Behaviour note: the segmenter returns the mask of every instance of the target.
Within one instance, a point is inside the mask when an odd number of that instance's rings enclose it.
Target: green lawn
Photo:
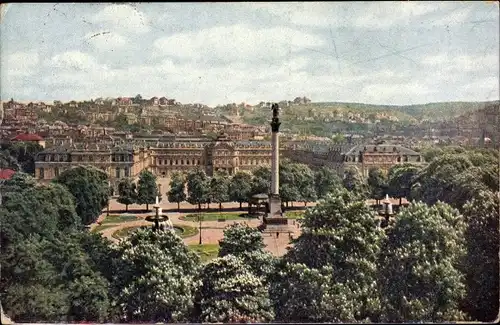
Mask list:
[[[217,244],[205,244],[199,245],[196,244],[192,245],[188,245],[189,249],[195,252],[199,255],[202,262],[207,262],[217,257],[218,255],[219,249],[219,245]]]
[[[193,236],[197,234],[198,232],[198,228],[182,225],[174,225],[174,229],[177,235],[178,235],[182,238],[185,238]],[[128,236],[131,232],[139,228],[144,227],[152,227],[152,225],[147,225],[149,226],[134,226],[123,228],[119,230],[118,230],[112,234],[112,237],[116,239],[121,239]]]
[[[201,213],[202,219],[203,217],[202,221],[217,221],[222,218],[226,220],[238,220],[245,219],[245,218],[241,216],[245,214],[237,213],[220,213],[214,212],[216,213]],[[184,216],[180,217],[181,220],[196,222],[198,221],[198,214],[191,214]]]
[[[287,219],[302,219],[304,217],[305,211],[289,211],[284,213]]]
[[[117,225],[111,224],[101,224],[103,225],[98,225],[91,231],[94,233],[95,233],[105,230],[105,229],[114,227]]]
[[[133,215],[129,215],[123,214],[125,215],[110,215],[105,218],[102,222],[102,224],[119,223],[137,220],[139,219],[137,216]]]

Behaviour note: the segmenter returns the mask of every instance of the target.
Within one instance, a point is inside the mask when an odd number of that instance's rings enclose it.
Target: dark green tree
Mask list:
[[[237,172],[231,179],[228,189],[229,193],[230,200],[234,202],[238,202],[240,205],[240,210],[243,202],[248,202],[251,194],[252,189],[251,187],[252,177],[250,174],[243,172]]]
[[[79,218],[76,213],[72,195],[63,187],[55,184],[44,186],[29,187],[19,192],[11,192],[0,208],[0,221],[3,227],[0,227],[2,250],[7,249],[10,245],[21,241],[32,235],[39,235],[43,238],[51,238],[59,231],[65,231],[77,228],[80,224]]]
[[[376,204],[379,205],[381,200],[384,198],[388,191],[387,178],[383,171],[379,168],[373,168],[369,170],[369,175],[367,180],[368,186],[370,190],[371,198],[376,200]]]
[[[229,197],[229,191],[228,193],[230,179],[224,175],[217,175],[211,178],[210,183],[209,194],[210,202],[213,203],[219,204],[219,211],[222,212],[222,203],[228,202],[230,198]]]
[[[383,248],[380,260],[380,276],[379,280],[383,304],[383,317],[386,322],[399,322],[418,321],[433,322],[463,320],[464,316],[459,310],[459,303],[464,297],[465,291],[463,275],[458,268],[463,259],[465,253],[464,244],[464,235],[465,225],[462,217],[457,211],[446,204],[439,202],[430,207],[422,203],[415,203],[404,209],[399,213],[395,224],[387,228],[388,236]]]
[[[419,167],[409,164],[404,164],[402,165],[397,165],[393,167],[389,170],[388,177],[388,190],[391,196],[394,197],[399,198],[399,206],[402,202],[402,198],[410,199],[411,188],[413,184],[413,181],[420,169]]]
[[[317,197],[320,199],[325,198],[326,194],[337,188],[342,187],[342,181],[335,171],[333,169],[323,166],[318,169],[314,174],[315,180],[315,186]]]
[[[299,196],[298,201],[304,202],[304,205],[307,205],[308,202],[313,202],[317,200],[317,197],[315,187],[315,181],[314,174],[308,166],[304,164],[292,164],[292,170],[295,174]]]
[[[253,171],[253,175],[251,185],[251,195],[259,194],[263,193],[264,194],[270,194],[271,175],[271,171],[269,167],[265,166],[262,166],[257,168]]]
[[[280,163],[279,174],[279,191],[281,199],[287,206],[289,202],[297,201],[300,199],[299,182],[300,177],[299,172],[295,169],[293,164],[286,160],[285,160]]]
[[[500,248],[498,231],[499,219],[499,192],[481,191],[475,194],[475,198],[466,204],[464,208],[464,215],[467,228],[465,235],[467,251],[466,261],[464,271],[466,278],[466,287],[467,293],[464,303],[463,310],[474,319],[479,321],[488,322],[493,321],[497,316],[499,308],[499,257],[498,253]]]
[[[35,142],[24,142],[20,141],[18,142],[13,142],[6,146],[6,151],[18,162],[20,166],[22,171],[33,176],[35,172],[35,159],[38,153],[45,149],[39,144]]]
[[[194,205],[194,204],[198,205],[198,209],[201,210],[201,204],[209,202],[210,180],[202,170],[198,169],[190,172],[187,177],[187,182],[188,202]]]
[[[121,203],[126,205],[126,211],[128,211],[128,205],[136,203],[138,198],[136,185],[131,178],[124,178],[122,179],[121,179],[118,185],[118,192],[119,196],[117,200],[117,202]]]
[[[367,192],[366,185],[362,176],[358,169],[354,165],[346,168],[344,173],[343,184],[346,189],[353,192],[357,195],[366,196]]]
[[[179,212],[180,209],[180,203],[186,200],[186,192],[185,194],[186,181],[182,173],[174,173],[170,182],[170,189],[167,193],[168,199],[169,202],[173,202],[177,203],[177,208]]]
[[[156,176],[147,170],[142,170],[139,175],[139,179],[137,189],[137,204],[146,204],[146,210],[150,211],[149,210],[149,204],[154,204],[156,200],[156,196],[161,197],[161,193],[159,193],[157,184],[156,183]]]
[[[96,168],[84,166],[77,166],[63,172],[52,181],[65,186],[73,196],[75,200],[77,214],[80,216],[82,224],[88,225],[96,221],[104,207],[108,204],[109,192],[108,178],[105,172]]]

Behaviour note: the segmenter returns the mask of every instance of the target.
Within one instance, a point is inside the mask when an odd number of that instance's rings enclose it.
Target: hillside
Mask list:
[[[294,105],[281,105],[283,124],[285,128],[294,133],[306,133],[321,136],[329,136],[337,132],[351,132],[370,133],[374,130],[376,125],[385,129],[399,129],[411,125],[417,125],[423,121],[439,122],[453,119],[473,111],[477,111],[489,105],[498,104],[498,100],[494,102],[448,102],[401,106],[364,104],[360,103],[324,102]],[[269,109],[265,107],[254,106],[250,108],[240,108],[239,113],[245,123],[257,125],[265,125],[270,117]]]

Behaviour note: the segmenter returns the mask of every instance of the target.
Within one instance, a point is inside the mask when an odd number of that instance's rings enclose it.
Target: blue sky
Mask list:
[[[101,97],[134,96],[139,93],[145,98],[166,96],[185,103],[194,102],[211,105],[246,102],[251,104],[306,96],[315,101],[337,101],[400,105],[445,101],[468,101],[497,100],[499,95],[499,5],[495,2],[413,2],[221,3],[187,3],[11,4],[2,7],[0,84],[2,100],[80,100]]]

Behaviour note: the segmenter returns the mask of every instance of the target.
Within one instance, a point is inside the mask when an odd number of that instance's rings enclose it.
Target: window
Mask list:
[[[60,168],[56,167],[54,169],[54,176],[57,177],[59,176],[59,169]]]
[[[130,167],[129,169],[128,167],[124,169],[125,175],[125,177],[130,177]]]
[[[44,168],[40,168],[39,171],[39,177],[40,179],[44,179]]]
[[[116,178],[120,178],[120,168],[117,167],[115,170],[115,176]]]

